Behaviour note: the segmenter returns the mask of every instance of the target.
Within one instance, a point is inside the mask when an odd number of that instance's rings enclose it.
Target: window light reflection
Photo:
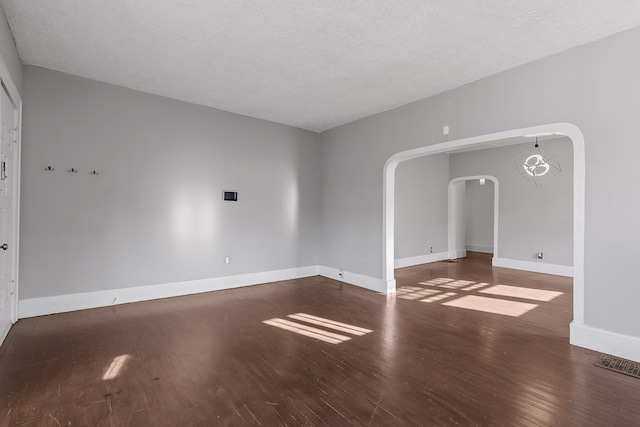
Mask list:
[[[437,295],[432,296],[432,297],[420,300],[422,302],[430,303],[453,297],[457,295],[457,293],[451,292],[447,292],[449,293],[445,293]]]
[[[337,344],[351,339],[350,337],[326,331],[316,328],[277,318],[266,320],[263,323],[273,326],[302,335],[303,335],[333,344]]]
[[[348,324],[339,322],[333,320],[311,315],[304,313],[296,313],[287,316],[287,317],[313,324],[348,333],[354,335],[361,336],[371,332],[371,330]]]
[[[471,295],[467,295],[451,301],[444,302],[443,305],[486,312],[496,314],[518,317],[525,314],[539,305],[528,303],[504,300],[495,298],[490,298]]]
[[[396,293],[397,297],[409,300],[416,300],[427,303],[439,302],[443,305],[517,317],[522,315],[539,306],[538,304],[508,300],[490,296],[498,296],[536,301],[547,302],[563,294],[563,292],[504,285],[493,285],[489,283],[440,277],[417,283],[423,286],[402,286],[398,288]],[[476,295],[468,295],[457,298],[458,292],[446,292],[454,290],[465,292],[487,294],[488,297]]]
[[[464,291],[470,291],[478,289],[489,286],[491,286],[487,283],[477,283],[477,284],[461,289]]]
[[[338,344],[351,339],[350,337],[307,325],[279,318],[273,318],[263,321],[265,324],[330,343],[334,344]],[[373,332],[372,330],[349,324],[325,318],[304,313],[296,313],[287,315],[289,318],[335,330],[357,336],[361,336]]]
[[[418,287],[400,287],[396,292],[397,296],[404,299],[415,300],[437,294],[442,292],[434,289],[429,289]]]
[[[475,284],[475,282],[466,280],[457,280],[447,279],[450,281],[446,282],[440,281],[443,279],[428,280],[430,281],[421,282],[418,284],[430,286],[435,286],[448,289],[456,289],[466,287]]]
[[[427,281],[421,282],[418,284],[427,285],[440,285],[452,282],[456,281],[454,280],[456,279],[446,278],[435,278],[437,279],[432,279]]]
[[[501,285],[496,285],[478,292],[489,294],[519,298],[541,301],[550,301],[562,294],[562,292],[520,287]]]
[[[126,354],[115,357],[101,379],[106,380],[112,380],[116,378],[124,367],[126,363],[130,360],[131,356],[129,354]]]

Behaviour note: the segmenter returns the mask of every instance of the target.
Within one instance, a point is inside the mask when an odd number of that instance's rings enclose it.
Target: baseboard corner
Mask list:
[[[445,260],[449,258],[448,252],[439,252],[437,253],[433,253],[410,257],[396,259],[394,262],[394,268],[403,268],[423,264]]]
[[[640,338],[609,331],[583,324],[579,324],[574,321],[570,325],[570,343],[573,345],[608,354],[637,362],[640,362]]]
[[[319,275],[325,277],[335,280],[340,281],[377,292],[382,293],[388,293],[388,287],[391,281],[388,281],[363,275],[342,270],[342,276],[340,276],[340,269],[320,265],[319,270]],[[393,280],[393,285],[395,289],[395,280]]]
[[[519,260],[496,257],[492,257],[492,266],[497,267],[514,269],[561,276],[569,277],[573,277],[573,266],[568,266],[544,263]]]

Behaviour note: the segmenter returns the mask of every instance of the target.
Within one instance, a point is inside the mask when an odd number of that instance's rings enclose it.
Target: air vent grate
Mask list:
[[[628,360],[609,355],[602,354],[599,359],[594,365],[610,370],[621,373],[638,378],[640,378],[640,363],[635,362]]]

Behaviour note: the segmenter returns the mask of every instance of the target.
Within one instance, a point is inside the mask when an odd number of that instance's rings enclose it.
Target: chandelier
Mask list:
[[[528,150],[519,156],[514,161],[519,174],[528,181],[532,183],[537,187],[543,184],[549,179],[557,175],[562,172],[559,162],[556,155],[550,153],[539,146],[538,139],[536,136],[534,147]]]

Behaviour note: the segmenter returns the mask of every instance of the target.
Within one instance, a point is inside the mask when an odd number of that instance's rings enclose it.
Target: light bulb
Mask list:
[[[549,171],[550,167],[547,161],[539,154],[534,154],[527,158],[522,166],[529,175],[535,177],[543,176]]]

